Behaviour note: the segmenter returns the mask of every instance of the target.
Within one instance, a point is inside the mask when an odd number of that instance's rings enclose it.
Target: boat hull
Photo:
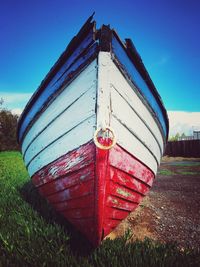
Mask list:
[[[142,199],[148,192],[154,180],[154,175],[152,171],[133,156],[131,155],[117,144],[113,148],[108,151],[99,149],[94,145],[93,141],[91,141],[70,152],[38,171],[32,178],[33,183],[39,191],[41,195],[45,197],[53,207],[65,217],[91,241],[95,246],[99,245],[102,239],[106,236],[132,211],[136,208]]]
[[[128,41],[126,47],[120,40],[114,31],[105,26],[99,31],[94,30],[95,22],[91,23],[90,18],[70,44],[66,50],[44,80],[29,102],[20,119],[18,129],[18,139],[20,143],[25,164],[35,186],[54,208],[64,216],[96,246],[132,211],[136,208],[142,199],[148,192],[154,180],[166,143],[168,131],[168,122],[166,112],[158,94],[139,57]]]

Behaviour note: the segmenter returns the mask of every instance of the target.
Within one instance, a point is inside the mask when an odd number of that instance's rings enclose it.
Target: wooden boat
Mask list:
[[[145,68],[139,55],[130,39],[126,39],[125,43],[122,42],[116,32],[108,26],[103,25],[98,31],[95,26],[95,22],[91,16],[70,43],[43,81],[28,103],[19,121],[18,130],[18,140],[20,144],[25,164],[34,184],[49,203],[79,230],[96,246],[100,244],[101,240],[111,232],[129,213],[135,209],[151,187],[164,150],[168,134],[168,120],[165,108],[157,91]]]

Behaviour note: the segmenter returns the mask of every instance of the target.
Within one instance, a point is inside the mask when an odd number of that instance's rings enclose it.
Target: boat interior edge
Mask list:
[[[75,54],[74,60],[69,67],[72,67],[80,57],[85,58],[84,53],[89,53],[91,47],[96,43],[96,48],[95,52],[78,66],[77,73],[81,72],[85,65],[97,56],[98,51],[107,51],[111,52],[115,63],[120,63],[122,61],[115,48],[113,42],[114,38],[116,39],[121,49],[131,63],[138,74],[141,78],[143,84],[146,84],[144,92],[140,85],[137,87],[142,98],[143,98],[157,123],[162,130],[164,142],[168,139],[169,123],[167,113],[161,98],[154,85],[145,67],[139,54],[130,39],[126,39],[123,43],[115,30],[111,29],[109,25],[103,25],[100,30],[96,30],[96,21],[92,21],[93,14],[86,22],[75,37],[71,41],[44,79],[39,87],[27,104],[19,120],[17,134],[18,142],[22,143],[25,136],[29,129],[42,111],[44,110],[48,102],[51,103],[63,86],[63,83],[68,84],[74,79],[73,74],[77,71],[75,70],[70,71],[66,70],[58,77],[57,81],[62,80],[62,77],[66,75],[67,71],[69,76],[67,82],[66,80],[61,83],[60,87],[52,91],[42,104],[38,111],[31,114],[31,117],[29,114],[37,101],[55,77],[58,76],[61,69],[63,67],[73,54]],[[122,64],[123,68],[120,68],[120,64],[118,66],[122,73],[127,72],[128,77],[135,84],[131,73],[126,64]],[[88,39],[87,47],[83,47],[83,48],[76,57],[76,49],[82,45],[82,43],[87,37]]]
[[[92,21],[94,13],[93,15],[89,17],[78,33],[70,42],[63,53],[61,55],[42,81],[40,85],[36,91],[28,102],[18,121],[17,134],[17,138],[19,143],[21,143],[22,136],[20,136],[21,127],[24,120],[27,114],[33,105],[36,100],[54,76],[57,71],[61,68],[68,58],[81,43],[90,32],[92,32],[91,44],[95,42],[94,34],[96,31],[96,22]]]

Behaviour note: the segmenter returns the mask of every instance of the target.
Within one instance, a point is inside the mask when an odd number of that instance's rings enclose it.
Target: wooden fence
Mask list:
[[[165,154],[165,155],[177,157],[179,156],[182,157],[200,157],[200,140],[183,140],[181,141],[174,141],[168,142],[166,147]]]

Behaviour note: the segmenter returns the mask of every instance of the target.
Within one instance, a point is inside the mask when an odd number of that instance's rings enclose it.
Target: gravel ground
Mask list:
[[[111,239],[124,234],[127,228],[131,229],[133,233],[133,239],[139,239],[141,240],[147,237],[164,242],[176,242],[180,248],[184,249],[186,247],[195,248],[200,247],[200,159],[178,158],[174,158],[164,157],[153,185],[148,195],[144,199],[138,208],[127,217],[109,236]]]

